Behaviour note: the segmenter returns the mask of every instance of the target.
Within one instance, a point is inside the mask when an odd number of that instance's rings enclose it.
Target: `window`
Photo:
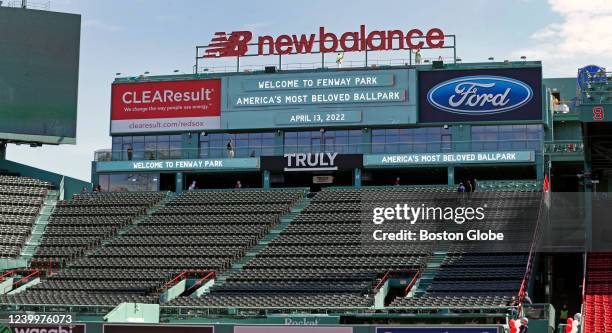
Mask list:
[[[434,152],[447,151],[451,149],[452,136],[450,130],[439,127],[424,127],[420,128],[382,129],[376,129],[372,130],[372,153],[413,153]]]
[[[358,153],[362,152],[362,130],[327,130],[325,131],[310,131],[288,132],[284,132],[284,147],[285,153],[289,153],[328,152],[337,152],[342,154],[349,153]]]
[[[471,128],[472,150],[477,151],[515,150],[523,150],[527,149],[540,151],[544,134],[542,125],[495,125],[493,126],[474,126]]]
[[[199,144],[200,158],[223,158],[227,157],[227,144],[231,138],[235,157],[256,157],[264,155],[273,155],[274,151],[274,141],[275,133],[271,132],[259,132],[257,133],[212,133],[205,135],[200,135]]]

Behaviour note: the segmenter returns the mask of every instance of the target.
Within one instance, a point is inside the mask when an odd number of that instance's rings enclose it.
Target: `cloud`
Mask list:
[[[96,19],[92,19],[88,20],[83,20],[82,23],[82,29],[91,28],[112,32],[114,32],[122,30],[122,29],[119,25],[109,24]]]
[[[532,46],[518,50],[513,54],[516,59],[523,55],[532,60],[542,60],[544,69],[548,76],[568,76],[575,75],[578,68],[588,64],[597,64],[605,67],[612,66],[612,35],[609,30],[612,25],[612,1],[606,0],[592,0],[588,1],[572,0],[548,0],[551,10],[561,16],[562,22],[552,23],[531,34]]]

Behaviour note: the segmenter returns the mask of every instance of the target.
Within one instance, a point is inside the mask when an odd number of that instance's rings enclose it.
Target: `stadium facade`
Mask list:
[[[584,158],[580,123],[576,111],[576,90],[572,79],[543,80],[540,62],[518,62],[455,64],[403,66],[383,66],[371,68],[332,68],[295,71],[204,74],[119,78],[113,83],[111,125],[112,149],[96,152],[92,170],[93,183],[105,191],[164,190],[183,191],[195,181],[197,188],[232,188],[238,180],[245,187],[308,187],[360,185],[458,184],[469,181],[486,185],[488,180],[526,180],[541,183],[552,167],[574,168],[570,172],[579,173],[583,168]],[[563,101],[570,112],[556,112],[553,97]]]

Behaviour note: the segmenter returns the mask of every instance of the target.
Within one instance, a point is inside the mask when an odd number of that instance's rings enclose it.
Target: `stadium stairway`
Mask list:
[[[101,246],[107,245],[111,242],[116,238],[120,237],[127,233],[134,228],[139,224],[152,216],[156,212],[163,207],[175,197],[175,192],[166,192],[165,196],[162,200],[151,207],[147,209],[147,211],[143,214],[134,219],[133,223],[129,224],[123,228],[119,230],[115,236],[106,240],[102,241]],[[97,248],[92,250],[93,253]]]
[[[426,291],[439,271],[441,265],[447,255],[447,251],[434,251],[427,261],[426,267],[421,273],[415,284],[406,297],[420,296],[426,293]]]
[[[297,202],[293,208],[286,214],[281,217],[279,222],[269,233],[247,252],[245,256],[235,263],[233,264],[231,268],[218,276],[215,282],[215,288],[223,285],[227,278],[237,273],[252,260],[289,225],[292,223],[295,218],[299,215],[302,210],[308,206],[310,202],[310,198],[304,197]]]
[[[59,191],[55,190],[49,190],[43,202],[43,205],[33,227],[31,237],[26,242],[20,254],[20,259],[27,261],[31,260],[36,251],[36,250],[49,222],[49,218],[53,212],[59,199]]]

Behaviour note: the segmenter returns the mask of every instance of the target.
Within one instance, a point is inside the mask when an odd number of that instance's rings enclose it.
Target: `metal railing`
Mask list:
[[[329,144],[305,145],[283,145],[243,147],[239,146],[233,147],[233,158],[242,158],[266,156],[280,156],[289,153],[337,152],[343,154],[403,154],[469,152],[513,151],[518,150],[533,150],[541,153],[543,146],[543,141],[536,139],[526,139],[524,140],[482,140],[446,142],[436,141],[421,142],[411,141],[388,143]],[[228,158],[230,154],[226,146],[220,146],[201,148],[181,148],[157,150],[147,149],[142,150],[136,149],[119,150],[103,149],[94,152],[94,161],[130,161],[153,160],[188,159]]]
[[[8,7],[19,8],[24,8],[40,10],[49,10],[50,8],[50,1],[35,1],[27,0],[29,1],[17,0],[12,0],[14,1],[9,1],[7,4]]]
[[[602,71],[594,74],[586,72],[584,72],[581,78],[582,84],[580,88],[581,92],[581,103],[585,104],[589,104],[612,103],[612,72]]]
[[[550,142],[545,142],[544,147],[544,152],[547,154],[553,154],[578,153],[582,154],[584,151],[584,144],[582,140],[557,140]]]
[[[290,70],[304,70],[327,69],[358,68],[396,67],[407,67],[416,65],[429,64],[436,60],[440,60],[440,57],[423,57],[418,64],[414,59],[408,58],[386,59],[354,60],[344,60],[340,66],[336,61],[294,62],[277,64],[279,63],[251,64],[240,64],[240,70],[244,72],[249,72],[264,71],[266,67],[273,67],[277,70],[281,71]],[[219,65],[215,66],[198,66],[197,71],[198,74],[214,73],[221,73],[236,72],[236,65]],[[446,63],[454,61],[453,57],[442,57],[442,61]]]

